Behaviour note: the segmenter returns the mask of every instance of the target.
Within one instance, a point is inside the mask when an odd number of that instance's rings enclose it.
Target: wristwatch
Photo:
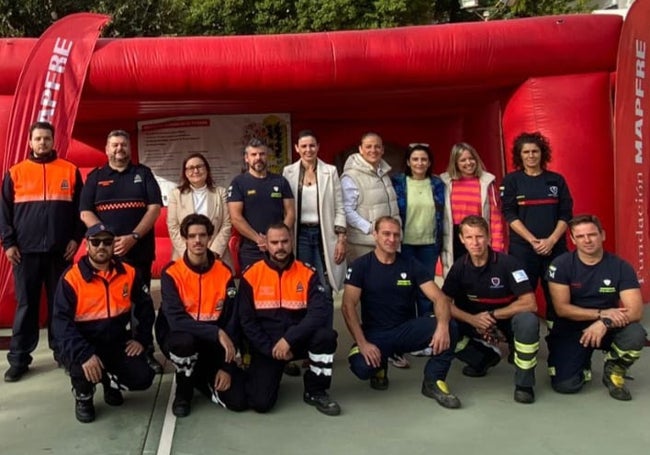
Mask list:
[[[131,235],[136,241],[140,239],[140,234],[136,232],[132,232]]]
[[[600,320],[605,326],[607,329],[611,328],[613,324],[611,319],[606,317],[601,317]]]

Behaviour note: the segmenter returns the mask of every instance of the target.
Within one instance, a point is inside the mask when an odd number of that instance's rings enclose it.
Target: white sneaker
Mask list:
[[[431,347],[427,347],[423,349],[418,351],[414,351],[410,353],[411,355],[419,357],[428,357],[432,356],[432,349]]]

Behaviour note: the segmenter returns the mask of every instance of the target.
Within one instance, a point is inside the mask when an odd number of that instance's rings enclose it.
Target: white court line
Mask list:
[[[157,455],[170,455],[171,453],[172,443],[175,429],[176,419],[172,411],[172,406],[175,395],[176,388],[175,373],[173,376],[172,385],[169,396],[164,420],[161,432],[158,448]]]

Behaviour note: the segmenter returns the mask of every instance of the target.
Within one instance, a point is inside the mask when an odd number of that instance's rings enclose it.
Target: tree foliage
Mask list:
[[[113,19],[103,34],[110,37],[218,35],[288,33],[363,29],[480,20],[482,15],[460,8],[460,0],[20,0],[0,0],[0,37],[39,37],[54,21],[71,13],[85,11],[109,14]],[[482,0],[480,11],[489,11],[489,18],[512,18],[586,11],[589,1],[543,0]]]

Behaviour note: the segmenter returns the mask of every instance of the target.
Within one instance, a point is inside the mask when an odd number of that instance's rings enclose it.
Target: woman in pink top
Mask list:
[[[446,186],[443,225],[443,237],[441,258],[443,266],[443,275],[446,276],[454,261],[467,252],[458,237],[458,226],[463,218],[469,215],[478,215],[483,217],[489,222],[491,233],[491,246],[495,251],[504,251],[504,241],[503,220],[499,205],[499,200],[495,183],[495,176],[485,170],[485,166],[474,147],[466,143],[457,143],[452,148],[447,171],[439,176]]]

